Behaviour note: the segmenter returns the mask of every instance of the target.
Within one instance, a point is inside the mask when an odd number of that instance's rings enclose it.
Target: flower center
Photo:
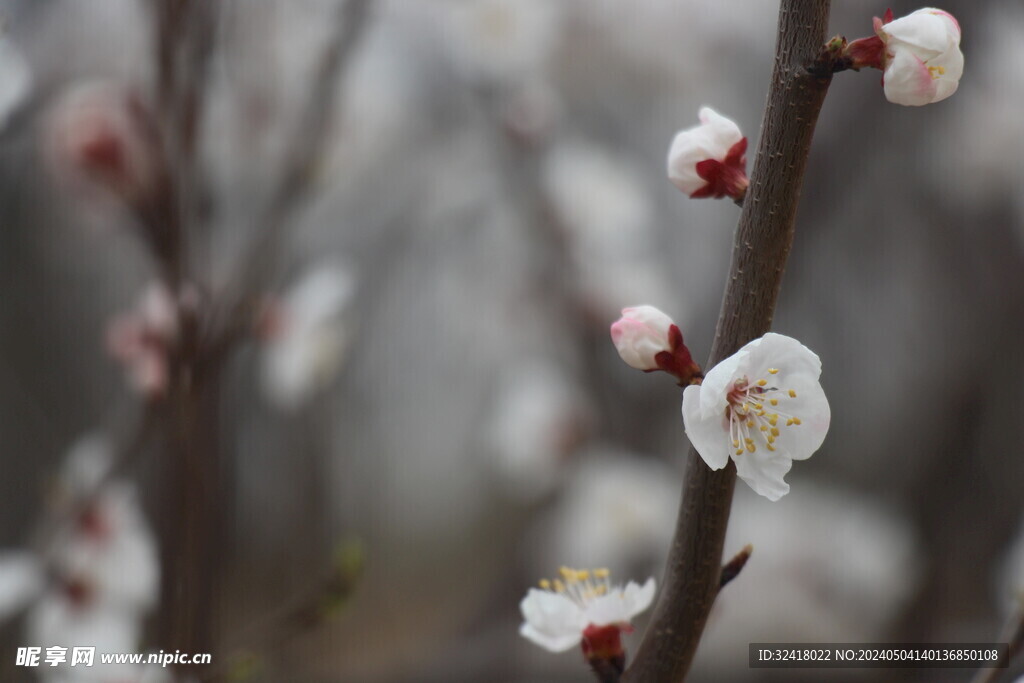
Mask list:
[[[944,67],[940,66],[928,66],[928,70],[933,80],[937,80],[940,76],[945,75],[946,71]]]
[[[610,571],[604,568],[589,570],[579,570],[562,566],[559,571],[561,577],[553,580],[543,579],[538,583],[542,589],[565,595],[574,601],[579,607],[584,608],[596,598],[608,594],[611,589],[610,578]]]
[[[759,442],[770,451],[776,451],[775,443],[781,432],[779,424],[780,419],[784,420],[783,427],[800,426],[802,423],[799,417],[778,408],[781,402],[798,397],[794,389],[784,389],[774,386],[769,378],[760,378],[752,381],[745,376],[736,380],[727,395],[726,415],[729,421],[729,438],[735,455],[741,455],[745,452],[752,453],[756,451]],[[768,368],[769,377],[779,374],[778,368]]]

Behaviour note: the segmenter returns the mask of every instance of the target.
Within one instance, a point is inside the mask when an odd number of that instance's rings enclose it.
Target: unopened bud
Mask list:
[[[699,111],[700,125],[677,133],[671,145],[668,156],[668,177],[682,191],[693,198],[713,197],[718,198],[728,196],[738,201],[742,199],[749,184],[746,174],[746,158],[747,140],[733,121],[720,115],[707,106]]]
[[[675,376],[681,385],[688,385],[702,377],[700,369],[693,360],[689,350],[684,343],[682,333],[669,316],[653,306],[646,305],[623,309],[621,318],[612,325],[610,330],[612,339],[621,358],[631,367],[647,372],[660,370]]]

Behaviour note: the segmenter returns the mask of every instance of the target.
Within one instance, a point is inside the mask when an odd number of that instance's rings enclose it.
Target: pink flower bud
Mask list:
[[[621,358],[631,367],[647,372],[661,370],[674,376],[684,387],[702,376],[699,366],[693,362],[689,349],[684,345],[682,333],[669,316],[653,306],[647,305],[623,309],[621,318],[611,326],[611,337]]]
[[[953,16],[944,11],[932,8],[924,8],[893,21],[875,20],[876,34],[885,43],[883,84],[886,98],[891,102],[907,106],[918,106],[937,102],[950,96],[956,91],[963,71],[964,58],[959,46],[961,35],[959,24]],[[886,18],[891,19],[891,12]]]
[[[712,197],[717,198],[728,196],[738,200],[744,196],[749,182],[745,172],[747,140],[734,122],[718,114],[709,107],[704,107],[699,111],[700,125],[677,133],[671,145],[667,161],[669,179],[683,192],[694,198]]]
[[[137,204],[151,196],[157,184],[159,173],[158,149],[148,122],[148,113],[135,95],[125,88],[114,84],[101,83],[81,85],[66,93],[54,107],[47,124],[45,140],[49,161],[58,177],[77,185],[84,190],[100,188],[131,204]]]
[[[166,393],[169,383],[169,355],[171,347],[177,336],[177,304],[171,294],[161,285],[155,283],[148,286],[141,295],[135,309],[114,318],[107,328],[107,348],[111,355],[123,365],[131,386],[140,394],[151,399],[159,398]]]
[[[670,350],[669,339],[669,328],[675,324],[670,317],[653,306],[646,305],[623,309],[621,318],[611,325],[611,337],[621,358],[630,366],[638,370],[651,371],[658,369],[656,358],[658,353]]]

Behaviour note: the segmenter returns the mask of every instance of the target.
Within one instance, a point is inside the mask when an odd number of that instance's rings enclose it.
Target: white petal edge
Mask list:
[[[720,470],[726,466],[730,456],[728,435],[725,425],[725,404],[723,399],[720,415],[705,418],[702,408],[702,396],[706,388],[702,385],[690,385],[684,391],[682,410],[685,431],[691,443],[711,470]]]

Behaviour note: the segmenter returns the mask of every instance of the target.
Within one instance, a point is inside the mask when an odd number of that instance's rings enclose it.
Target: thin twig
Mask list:
[[[330,134],[344,74],[366,25],[372,0],[348,0],[338,5],[335,32],[322,56],[311,84],[308,99],[298,119],[284,164],[284,170],[256,229],[256,238],[240,262],[240,268],[227,290],[227,314],[214,339],[214,356],[218,357],[241,335],[249,329],[259,296],[273,276],[275,258],[279,255],[282,238],[295,211],[308,196],[312,188],[311,178],[318,168]]]
[[[826,37],[830,0],[781,0],[775,59],[759,147],[735,239],[731,269],[707,369],[711,368],[747,342],[766,333],[770,328],[786,262],[793,240],[796,212],[814,127],[832,76],[812,76],[806,68],[819,54]],[[681,507],[662,591],[652,619],[632,665],[622,678],[625,683],[678,683],[686,678],[720,584],[721,558],[736,476],[734,465],[712,472],[692,447],[688,453]]]
[[[295,598],[275,613],[251,625],[235,638],[237,644],[233,646],[234,653],[221,658],[220,662],[200,680],[204,682],[231,674],[246,654],[258,652],[261,659],[281,649],[295,638],[309,633],[328,624],[345,606],[357,587],[365,565],[365,549],[359,541],[348,541],[337,548],[330,573],[311,588]]]
[[[743,569],[750,558],[753,551],[753,546],[748,544],[728,562],[722,567],[719,584],[720,589],[725,586],[737,577]]]

